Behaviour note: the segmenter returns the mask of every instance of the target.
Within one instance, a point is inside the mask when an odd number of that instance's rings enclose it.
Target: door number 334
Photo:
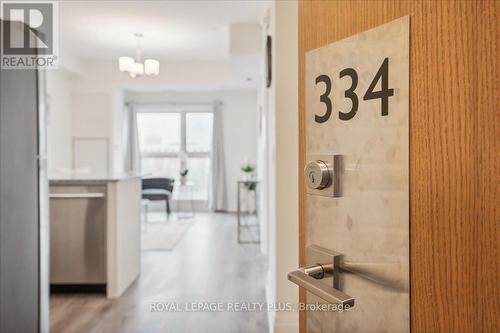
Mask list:
[[[387,116],[389,111],[389,97],[394,95],[394,89],[389,88],[388,76],[389,70],[389,59],[385,58],[364,95],[363,100],[381,99],[381,116]],[[351,87],[344,91],[344,96],[351,100],[351,109],[346,112],[339,110],[338,116],[340,120],[346,121],[352,119],[356,114],[358,110],[359,102],[357,93],[355,92],[358,82],[358,75],[356,70],[352,68],[346,68],[339,72],[339,78],[341,79],[348,75],[351,79]],[[326,89],[319,99],[326,107],[326,112],[322,115],[315,115],[315,121],[318,123],[325,123],[330,117],[332,112],[333,104],[330,94],[332,87],[332,83],[330,77],[327,75],[320,75],[315,80],[316,86],[320,83],[324,83]],[[381,81],[380,90],[374,91],[376,86],[379,81]]]

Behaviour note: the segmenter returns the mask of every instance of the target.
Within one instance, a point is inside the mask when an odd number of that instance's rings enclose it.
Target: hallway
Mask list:
[[[260,302],[265,302],[264,257],[260,254],[258,245],[238,245],[236,241],[236,216],[232,214],[197,213],[193,225],[175,247],[173,251],[142,251],[141,275],[120,299],[108,300],[102,295],[83,294],[77,295],[52,295],[50,303],[51,319],[51,332],[149,332],[267,332],[267,311],[243,312],[151,312],[150,307],[153,302],[174,303],[185,309],[186,303],[211,302]]]

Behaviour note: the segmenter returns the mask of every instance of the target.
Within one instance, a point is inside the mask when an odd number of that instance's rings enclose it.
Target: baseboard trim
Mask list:
[[[268,271],[267,277],[267,281],[265,287],[266,301],[268,305],[274,303],[274,300],[270,290],[269,272]],[[268,319],[268,323],[269,333],[274,333],[274,328],[276,313],[273,311],[268,311],[267,315]]]
[[[54,294],[69,293],[73,294],[80,293],[91,293],[106,294],[106,284],[50,284],[50,294]]]

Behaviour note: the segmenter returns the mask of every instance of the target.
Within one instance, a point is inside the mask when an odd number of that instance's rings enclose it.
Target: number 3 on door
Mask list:
[[[324,115],[320,116],[319,115],[315,115],[315,121],[318,123],[324,123],[330,118],[332,110],[332,104],[331,100],[329,96],[331,89],[331,80],[329,76],[325,75],[321,75],[316,78],[316,84],[322,82],[326,85],[324,93],[320,96],[320,102],[324,103],[326,107],[326,111]]]

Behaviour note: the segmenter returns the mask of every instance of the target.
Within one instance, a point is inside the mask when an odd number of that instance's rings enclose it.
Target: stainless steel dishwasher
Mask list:
[[[91,285],[106,285],[106,188],[102,186],[50,186],[50,281],[52,286],[79,286],[83,287]]]

